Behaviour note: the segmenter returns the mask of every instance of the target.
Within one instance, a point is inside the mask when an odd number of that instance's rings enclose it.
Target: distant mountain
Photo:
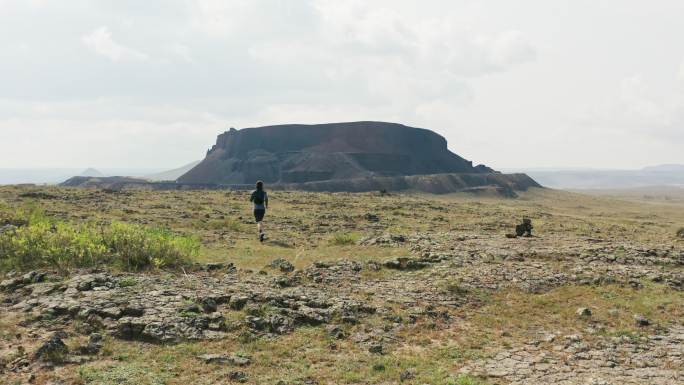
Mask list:
[[[98,170],[93,168],[88,168],[79,174],[79,176],[88,177],[104,177],[107,176]]]
[[[576,170],[560,169],[526,169],[506,170],[509,171],[524,172],[541,184],[547,187],[567,189],[615,189],[634,188],[654,186],[684,186],[684,165],[662,165],[644,168],[640,170],[603,170],[581,169]]]
[[[665,172],[684,173],[684,165],[682,164],[668,164],[664,165],[660,165],[648,167],[643,168],[642,171],[647,172]]]
[[[173,181],[177,179],[189,171],[200,163],[201,161],[198,160],[178,168],[171,170],[161,172],[144,176],[144,178],[153,181]]]
[[[75,176],[59,184],[60,186],[65,187],[97,188],[109,188],[118,189],[120,186],[133,184],[145,185],[149,183],[147,180],[137,178],[117,176],[109,177],[99,177]]]
[[[57,184],[74,175],[80,172],[82,170],[69,168],[56,168],[54,169],[0,169],[0,185],[29,184]]]

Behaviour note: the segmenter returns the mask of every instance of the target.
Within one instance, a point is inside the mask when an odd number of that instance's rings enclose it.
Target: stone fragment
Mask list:
[[[589,317],[592,315],[592,311],[589,308],[583,307],[576,309],[576,316],[584,318]]]
[[[62,340],[58,335],[53,335],[38,348],[32,357],[35,359],[53,363],[60,363],[64,362],[69,352],[69,350]]]
[[[228,376],[229,380],[241,383],[244,383],[248,381],[248,376],[246,373],[239,371],[232,371],[234,372],[230,372]]]
[[[368,350],[370,353],[377,354],[383,354],[384,352],[384,348],[382,344],[378,343],[374,343],[370,345]]]
[[[294,265],[293,265],[288,261],[282,258],[275,259],[269,266],[272,268],[278,269],[282,272],[286,272],[285,273],[294,271]]]
[[[636,325],[642,327],[648,326],[651,324],[650,320],[645,317],[645,316],[639,314],[635,314],[633,317]]]

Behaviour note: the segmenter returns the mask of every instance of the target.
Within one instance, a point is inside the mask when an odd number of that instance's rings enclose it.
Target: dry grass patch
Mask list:
[[[634,314],[640,314],[650,319],[654,326],[665,326],[684,316],[684,294],[670,289],[663,285],[647,284],[643,289],[636,289],[614,285],[602,286],[569,286],[558,288],[543,294],[533,294],[517,291],[505,291],[492,294],[490,302],[480,309],[476,310],[469,318],[469,322],[484,330],[504,332],[514,337],[528,339],[540,331],[568,333],[582,332],[589,326],[601,333],[609,334],[630,332],[639,334],[644,330],[637,326],[633,318]],[[592,316],[583,318],[577,316],[576,310],[581,307],[588,307],[592,312]]]

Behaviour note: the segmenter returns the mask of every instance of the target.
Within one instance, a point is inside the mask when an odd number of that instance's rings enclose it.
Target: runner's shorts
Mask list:
[[[256,222],[260,222],[263,220],[265,213],[265,209],[254,209],[254,214],[255,220]]]

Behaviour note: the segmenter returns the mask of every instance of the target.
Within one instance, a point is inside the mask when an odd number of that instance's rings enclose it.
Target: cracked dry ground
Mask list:
[[[532,238],[506,239],[492,221],[457,230],[449,226],[450,216],[415,232],[379,226],[374,220],[356,228],[369,234],[344,253],[370,249],[384,256],[359,258],[351,256],[292,264],[296,258],[267,257],[259,268],[244,267],[227,260],[200,263],[188,270],[136,274],[108,271],[78,271],[64,278],[47,271],[11,275],[2,282],[2,327],[12,326],[0,339],[1,377],[9,383],[179,383],[191,380],[196,383],[315,384],[357,383],[368,384],[684,384],[684,244],[673,238],[617,234],[603,235],[600,229],[617,225],[593,222],[590,234],[564,230],[575,220],[585,224],[592,220],[545,213],[548,231]],[[68,355],[59,366],[32,357],[34,352],[52,335],[58,335],[70,346]],[[496,200],[483,208],[479,202],[457,201],[442,205],[460,205],[462,210],[504,210]],[[93,335],[104,335],[104,347],[88,352]],[[415,202],[409,197],[393,197],[409,206]],[[548,217],[559,216],[557,225]]]

